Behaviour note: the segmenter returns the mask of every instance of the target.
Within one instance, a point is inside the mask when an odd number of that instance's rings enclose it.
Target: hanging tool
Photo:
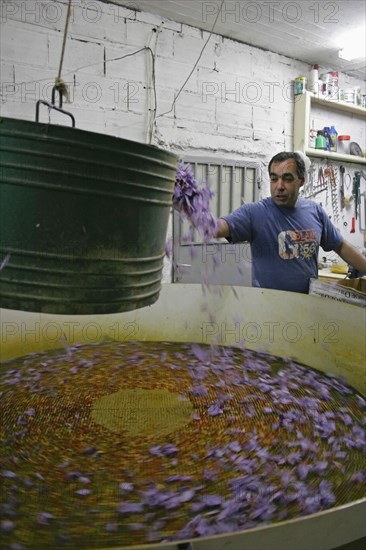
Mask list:
[[[366,192],[360,192],[360,182],[359,180],[358,197],[358,207],[359,223],[359,227],[360,231],[366,233]],[[366,182],[366,174],[362,169],[359,173],[359,178],[361,181],[361,176]],[[363,209],[362,207],[363,204]]]
[[[354,172],[353,183],[353,188],[352,192],[354,199],[355,209],[354,216],[357,221],[358,216],[358,212],[360,195],[360,188],[361,172],[357,171]]]
[[[325,168],[324,173],[329,179],[331,199],[332,210],[333,212],[333,217],[336,222],[338,221],[339,217],[338,202],[338,198],[336,190],[336,179],[333,167],[329,166]]]
[[[314,174],[316,170],[315,165],[311,172],[309,172],[309,183],[304,190],[304,198],[311,198],[327,190],[327,184],[324,179],[323,171],[322,166],[319,166],[318,175],[318,180],[316,185],[314,185]]]
[[[351,226],[350,234],[351,233],[355,233],[355,217],[352,217]]]
[[[341,210],[343,210],[345,206],[344,184],[344,179],[345,169],[343,165],[341,165],[340,168],[340,196]]]

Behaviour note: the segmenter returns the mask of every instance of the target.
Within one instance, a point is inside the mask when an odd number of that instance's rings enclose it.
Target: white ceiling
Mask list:
[[[127,7],[133,10],[145,11],[167,19],[193,26],[210,32],[218,15],[214,33],[248,44],[311,64],[317,63],[324,69],[341,71],[352,76],[365,80],[365,57],[366,45],[365,40],[366,4],[365,0],[298,0],[294,1],[266,0],[224,0],[220,13],[221,0],[102,0]],[[338,51],[341,46],[342,36],[347,32],[352,32],[354,37],[362,33],[363,26],[363,60],[354,63],[338,58]]]

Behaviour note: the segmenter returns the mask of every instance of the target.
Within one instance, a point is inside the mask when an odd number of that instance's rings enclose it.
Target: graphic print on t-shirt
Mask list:
[[[286,260],[291,259],[310,259],[316,251],[317,247],[316,232],[312,228],[307,230],[291,230],[283,231],[278,235],[279,255],[281,258]]]

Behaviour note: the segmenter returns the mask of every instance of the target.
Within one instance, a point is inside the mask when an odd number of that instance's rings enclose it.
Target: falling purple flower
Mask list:
[[[195,495],[195,490],[191,489],[187,489],[180,493],[178,498],[180,502],[186,502],[192,500],[192,499]]]
[[[4,269],[7,265],[10,259],[10,254],[7,254],[1,262],[0,265],[0,271]]]
[[[165,247],[165,253],[168,259],[169,257],[169,260],[172,256],[172,254],[173,246],[172,239],[171,239],[167,241]]]
[[[80,476],[79,478],[78,476],[78,482],[85,484],[89,484],[90,483],[90,479],[88,477],[84,476]]]
[[[76,490],[75,493],[80,496],[89,496],[91,494],[91,490],[87,489],[78,489],[80,490]]]
[[[171,475],[164,480],[169,483],[180,481],[192,481],[192,476],[188,475]]]
[[[119,489],[120,487],[121,492],[126,493],[130,492],[134,490],[134,486],[133,483],[129,482],[123,482],[119,484]]]
[[[42,512],[38,514],[37,519],[37,523],[40,525],[48,526],[50,523],[50,521],[54,519],[54,515],[50,513],[46,512]]]
[[[141,503],[135,503],[123,502],[118,505],[117,510],[120,514],[139,513],[143,512],[143,504]]]
[[[7,533],[9,533],[13,531],[15,527],[15,523],[13,521],[4,519],[4,520],[1,521],[1,530]]]
[[[88,447],[86,447],[83,451],[84,454],[88,456],[93,456],[97,455],[98,451],[97,451],[96,447],[92,446]]]
[[[157,456],[169,456],[177,453],[179,449],[176,445],[172,444],[165,444],[156,446],[150,448],[150,453]]]
[[[197,344],[192,344],[191,349],[193,353],[198,359],[204,363],[209,361],[210,357],[208,349],[206,347],[202,347]]]
[[[207,183],[200,187],[197,180],[194,176],[190,165],[178,162],[175,185],[173,195],[173,208],[179,212],[181,216],[187,218],[192,224],[206,240],[215,237],[217,230],[217,223],[210,210],[210,204],[213,194]]]
[[[118,530],[118,525],[119,524],[110,522],[106,524],[105,525],[105,530],[108,532],[117,532]]]

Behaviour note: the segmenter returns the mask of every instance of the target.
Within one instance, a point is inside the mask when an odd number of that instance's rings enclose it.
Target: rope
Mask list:
[[[71,0],[69,0],[67,13],[64,32],[62,48],[60,61],[58,75],[55,80],[55,87],[63,97],[64,95],[66,99],[69,103],[69,98],[68,89],[66,83],[62,80],[61,76],[66,44],[66,40],[67,36],[71,12]]]

